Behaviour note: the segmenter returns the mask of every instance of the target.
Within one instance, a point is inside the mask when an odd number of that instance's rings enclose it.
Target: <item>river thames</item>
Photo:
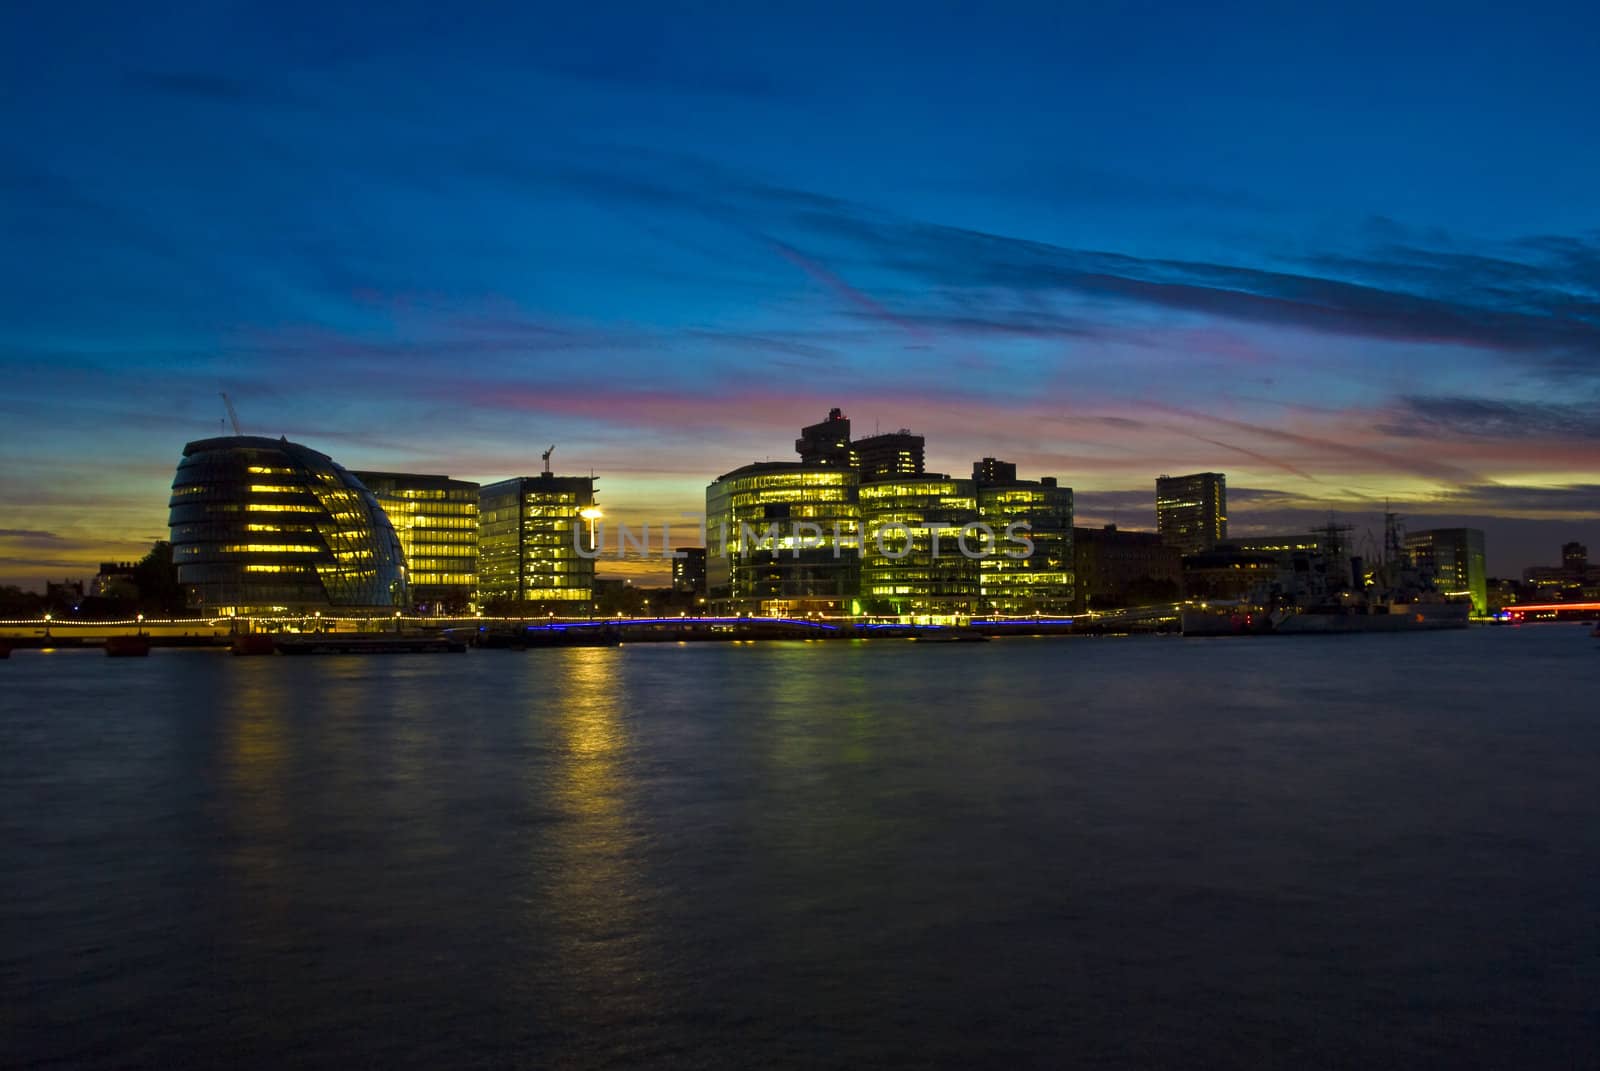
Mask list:
[[[749,1066],[1526,1067],[1588,1064],[1600,1043],[1600,645],[1574,624],[1397,636],[1221,640],[1089,638],[930,646],[902,641],[673,645],[363,658],[250,658],[158,648],[148,660],[20,650],[0,665],[1,1063],[41,1067]]]

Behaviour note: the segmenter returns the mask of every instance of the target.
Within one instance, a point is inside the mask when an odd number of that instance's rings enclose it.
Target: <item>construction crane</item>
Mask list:
[[[242,434],[236,412],[233,405],[226,392],[219,392],[225,406],[228,418],[232,425],[235,436],[242,436]]]
[[[552,443],[549,448],[542,453],[543,469],[543,475],[551,475],[551,469],[550,460],[556,445]]]

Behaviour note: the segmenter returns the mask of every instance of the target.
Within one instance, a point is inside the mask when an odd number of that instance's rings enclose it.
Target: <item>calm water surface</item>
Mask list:
[[[1600,1037],[1600,646],[1576,624],[1396,637],[1018,640],[943,648],[909,643],[656,646],[381,658],[249,658],[159,649],[146,661],[23,651],[0,666],[0,1064],[43,1067],[748,1066],[1592,1066]]]

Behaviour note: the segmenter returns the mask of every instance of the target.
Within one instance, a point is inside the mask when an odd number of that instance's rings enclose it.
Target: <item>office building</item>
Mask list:
[[[1523,581],[1531,589],[1530,596],[1533,600],[1568,601],[1600,597],[1600,565],[1591,565],[1588,560],[1586,545],[1576,542],[1568,542],[1561,547],[1562,564],[1558,566],[1535,566],[1524,569]]]
[[[1405,549],[1419,570],[1432,577],[1439,590],[1448,594],[1464,594],[1470,596],[1475,614],[1485,615],[1488,606],[1485,561],[1484,532],[1473,528],[1444,528],[1407,532],[1404,541]]]
[[[852,447],[862,483],[895,477],[924,475],[925,441],[923,436],[913,434],[907,428],[855,440]]]
[[[979,612],[997,614],[1048,614],[1071,613],[1074,601],[1073,546],[1073,490],[1060,487],[1052,476],[1030,481],[1016,478],[1016,465],[986,457],[974,465],[979,519],[995,533],[995,539],[980,561]]]
[[[1293,575],[1286,573],[1284,556],[1274,552],[1220,548],[1182,555],[1182,594],[1187,599],[1227,601],[1256,600],[1270,602],[1285,591],[1285,581]]]
[[[982,579],[981,561],[962,551],[963,540],[971,551],[993,550],[966,527],[979,520],[975,485],[969,480],[937,475],[895,477],[861,485],[858,494],[862,533],[859,608],[868,614],[953,615],[970,614],[978,608]]]
[[[1075,610],[1110,609],[1177,600],[1181,595],[1182,567],[1181,553],[1164,542],[1159,533],[1121,530],[1112,525],[1102,528],[1074,527],[1073,535]]]
[[[177,576],[193,607],[205,613],[261,613],[338,608],[362,611],[402,609],[408,602],[406,567],[397,534],[374,496],[352,474],[321,453],[283,439],[238,436],[206,439],[186,444],[172,486],[168,517]]]
[[[135,578],[136,562],[100,562],[98,573],[91,579],[89,591],[92,596],[101,598],[129,600],[138,599],[139,591]]]
[[[1017,468],[1015,464],[1002,461],[992,457],[986,457],[974,463],[972,477],[977,485],[993,485],[1014,483],[1017,478]]]
[[[706,547],[701,547],[675,548],[676,557],[672,559],[671,583],[674,592],[685,594],[704,595],[706,591]]]
[[[706,490],[707,550],[707,587],[712,606],[723,611],[775,616],[847,612],[858,591],[860,572],[857,473],[852,466],[821,463],[764,462],[748,465],[717,478]]]
[[[1227,517],[1225,475],[1208,472],[1175,477],[1163,475],[1156,480],[1157,529],[1164,540],[1187,555],[1208,551],[1227,538]]]
[[[413,608],[425,613],[459,613],[468,610],[477,589],[478,484],[437,475],[358,471],[353,474],[374,494],[395,529],[405,556]]]
[[[595,570],[595,496],[593,476],[563,477],[546,472],[538,476],[513,478],[482,486],[479,492],[478,539],[478,590],[480,603],[492,608],[551,613],[561,616],[588,613],[592,607]]]
[[[794,443],[802,465],[822,467],[855,467],[855,457],[851,443],[851,424],[840,408],[832,408],[824,421],[802,428],[801,435]]]

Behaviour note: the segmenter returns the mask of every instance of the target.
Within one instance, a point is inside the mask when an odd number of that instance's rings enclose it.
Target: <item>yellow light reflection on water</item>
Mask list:
[[[556,810],[561,820],[550,828],[556,864],[540,877],[550,900],[544,909],[563,922],[559,941],[575,981],[574,1000],[638,1003],[653,998],[654,987],[648,984],[649,966],[639,955],[650,921],[641,855],[646,839],[636,807],[627,691],[619,683],[622,652],[617,648],[569,649],[540,667],[553,676],[553,705],[529,711],[546,725],[531,727],[536,736],[547,735],[560,753],[550,768],[549,795],[543,802]]]

